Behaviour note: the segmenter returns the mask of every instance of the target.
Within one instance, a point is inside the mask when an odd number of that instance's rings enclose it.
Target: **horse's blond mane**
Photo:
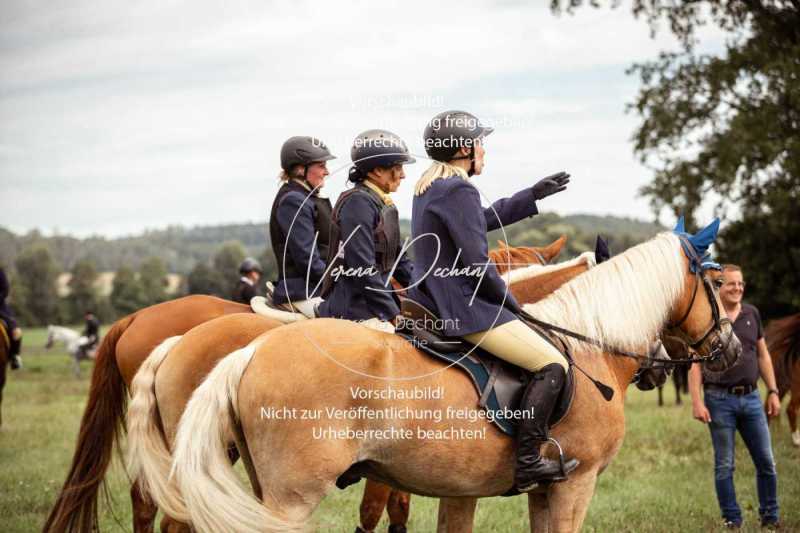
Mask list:
[[[596,265],[596,261],[594,252],[585,252],[573,259],[567,260],[559,263],[546,265],[536,264],[526,266],[514,269],[501,273],[501,277],[505,280],[507,285],[509,285],[523,281],[529,280],[555,271],[582,264],[587,263],[590,269]]]
[[[672,232],[665,232],[644,243],[636,246],[568,282],[542,301],[524,306],[525,310],[535,317],[585,335],[621,349],[639,350],[655,337],[662,327],[669,313],[683,289],[686,273],[678,238]],[[564,339],[576,346],[577,340]]]

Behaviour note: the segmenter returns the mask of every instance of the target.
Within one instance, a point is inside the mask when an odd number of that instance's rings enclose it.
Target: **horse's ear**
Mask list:
[[[599,235],[598,235],[596,239],[595,254],[595,258],[597,265],[608,260],[612,257],[606,241]]]
[[[551,261],[559,255],[563,248],[565,244],[567,239],[565,235],[561,235],[558,239],[546,247],[543,254],[547,260],[547,261]]]
[[[699,255],[704,255],[712,243],[716,240],[719,231],[720,223],[720,218],[715,218],[710,224],[688,239]]]
[[[498,240],[497,243],[498,245],[501,249],[508,248],[508,246],[506,242],[502,240]]]
[[[675,233],[686,233],[685,226],[684,216],[680,216],[673,231]]]

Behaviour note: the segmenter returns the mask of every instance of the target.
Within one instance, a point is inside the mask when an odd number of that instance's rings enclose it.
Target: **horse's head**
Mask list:
[[[558,257],[566,242],[566,236],[563,235],[547,246],[541,247],[530,247],[526,246],[514,247],[510,247],[504,240],[498,240],[498,249],[494,250],[490,252],[490,259],[495,262],[500,273],[517,268],[521,265],[548,264]]]
[[[51,349],[54,343],[54,330],[52,325],[48,325],[48,335],[47,340],[45,345],[45,349]]]
[[[741,344],[733,332],[732,325],[719,298],[713,272],[716,266],[710,259],[707,252],[709,247],[715,240],[719,227],[718,219],[695,235],[684,232],[682,220],[675,231],[680,241],[687,274],[682,291],[669,316],[668,332],[682,339],[704,362],[709,370],[716,372],[722,371],[734,365],[741,354]]]
[[[678,361],[682,359],[687,359],[694,354],[684,341],[674,336],[662,334],[660,339],[651,344],[649,352],[649,359],[642,364],[636,374],[635,383],[640,390],[648,391],[661,386],[665,383],[672,370],[672,365],[662,361],[665,359]]]

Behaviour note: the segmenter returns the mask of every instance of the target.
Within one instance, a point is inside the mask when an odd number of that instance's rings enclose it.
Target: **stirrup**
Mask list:
[[[547,481],[548,482],[554,482],[563,481],[567,479],[569,473],[576,469],[580,462],[576,459],[571,459],[568,465],[565,459],[563,450],[558,441],[552,437],[548,437],[546,442],[552,443],[556,448],[558,450],[559,456],[560,476]]]

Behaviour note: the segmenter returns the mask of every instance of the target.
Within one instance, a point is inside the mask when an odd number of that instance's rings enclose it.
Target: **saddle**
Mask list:
[[[518,411],[523,393],[531,378],[532,373],[502,360],[476,346],[458,338],[446,337],[435,326],[441,322],[435,314],[421,302],[401,297],[401,317],[398,321],[396,334],[410,342],[414,347],[432,357],[459,368],[469,376],[479,396],[478,405],[492,414],[491,419],[500,431],[512,437],[516,434],[516,418],[503,416]],[[571,354],[563,341],[532,325],[528,324],[558,349],[570,364],[565,385],[560,394],[549,423],[552,428],[565,417],[571,406],[574,396],[574,374]]]

